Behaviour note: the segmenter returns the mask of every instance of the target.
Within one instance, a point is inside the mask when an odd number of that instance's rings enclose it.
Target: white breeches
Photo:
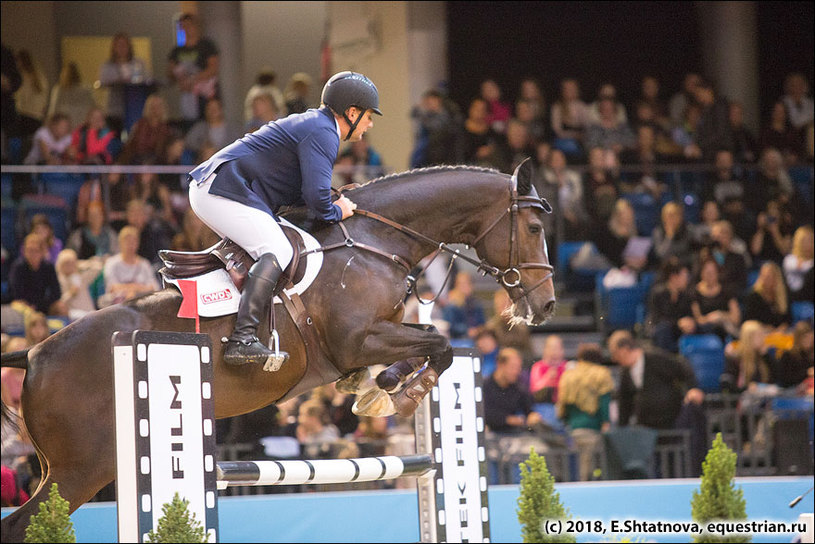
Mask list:
[[[192,209],[203,222],[219,235],[237,243],[255,259],[266,253],[274,253],[281,268],[285,270],[293,256],[293,251],[290,243],[284,234],[279,224],[267,213],[227,198],[211,194],[208,191],[213,180],[217,174],[213,174],[200,185],[192,181],[189,186],[189,198]]]

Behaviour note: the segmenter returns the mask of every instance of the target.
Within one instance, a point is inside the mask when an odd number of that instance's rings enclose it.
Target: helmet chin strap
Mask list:
[[[347,113],[343,112],[343,117],[346,122],[349,125],[350,129],[347,135],[343,141],[348,141],[358,125],[362,118],[365,112],[359,114],[356,121],[352,123],[352,122],[347,115]]]

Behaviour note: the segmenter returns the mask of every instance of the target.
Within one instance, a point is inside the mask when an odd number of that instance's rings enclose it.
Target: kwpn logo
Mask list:
[[[228,300],[232,298],[231,290],[229,288],[211,293],[206,293],[201,295],[201,299],[203,304],[209,304]]]

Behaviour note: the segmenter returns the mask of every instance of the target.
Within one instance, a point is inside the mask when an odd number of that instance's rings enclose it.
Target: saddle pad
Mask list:
[[[197,303],[198,313],[200,317],[216,317],[236,313],[238,309],[241,295],[225,268],[220,268],[210,272],[183,280],[196,282],[198,299]],[[305,270],[301,279],[289,289],[283,290],[287,295],[300,294],[304,293],[311,285],[318,275],[323,263],[323,252],[310,253],[306,258]],[[307,251],[319,248],[321,244],[311,235],[282,218],[280,222],[293,229],[300,235]],[[181,290],[178,284],[178,280],[165,278],[165,282],[174,285]],[[279,297],[274,297],[274,304],[282,303]]]

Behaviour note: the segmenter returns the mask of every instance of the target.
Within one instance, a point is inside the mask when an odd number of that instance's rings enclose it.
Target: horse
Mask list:
[[[411,359],[427,360],[427,366],[399,389],[402,413],[410,413],[453,359],[449,339],[431,328],[402,324],[411,271],[423,258],[438,250],[456,253],[447,243],[472,246],[481,261],[459,255],[496,279],[512,298],[511,320],[541,325],[554,313],[555,293],[541,216],[552,211],[548,203],[538,197],[531,182],[531,165],[525,162],[512,176],[490,169],[467,166],[439,166],[383,176],[345,193],[358,205],[357,213],[343,222],[322,227],[312,234],[325,249],[323,265],[316,280],[301,296],[319,342],[319,349],[307,350],[292,318],[277,304],[274,311],[275,326],[291,358],[277,372],[265,372],[260,365],[227,366],[222,360],[222,339],[232,331],[235,315],[200,319],[200,329],[212,338],[214,408],[216,419],[237,416],[295,396],[321,385],[331,383],[375,364],[388,364]],[[26,369],[20,414],[43,467],[43,478],[30,501],[2,520],[2,541],[23,541],[25,527],[55,481],[72,512],[115,478],[114,411],[111,338],[115,331],[148,330],[194,332],[194,321],[177,317],[183,296],[173,286],[93,313],[73,322],[31,349],[2,355],[2,366]],[[377,380],[378,386],[392,389],[412,371],[414,366]],[[258,330],[270,331],[268,317]],[[268,332],[260,340],[269,342]]]

